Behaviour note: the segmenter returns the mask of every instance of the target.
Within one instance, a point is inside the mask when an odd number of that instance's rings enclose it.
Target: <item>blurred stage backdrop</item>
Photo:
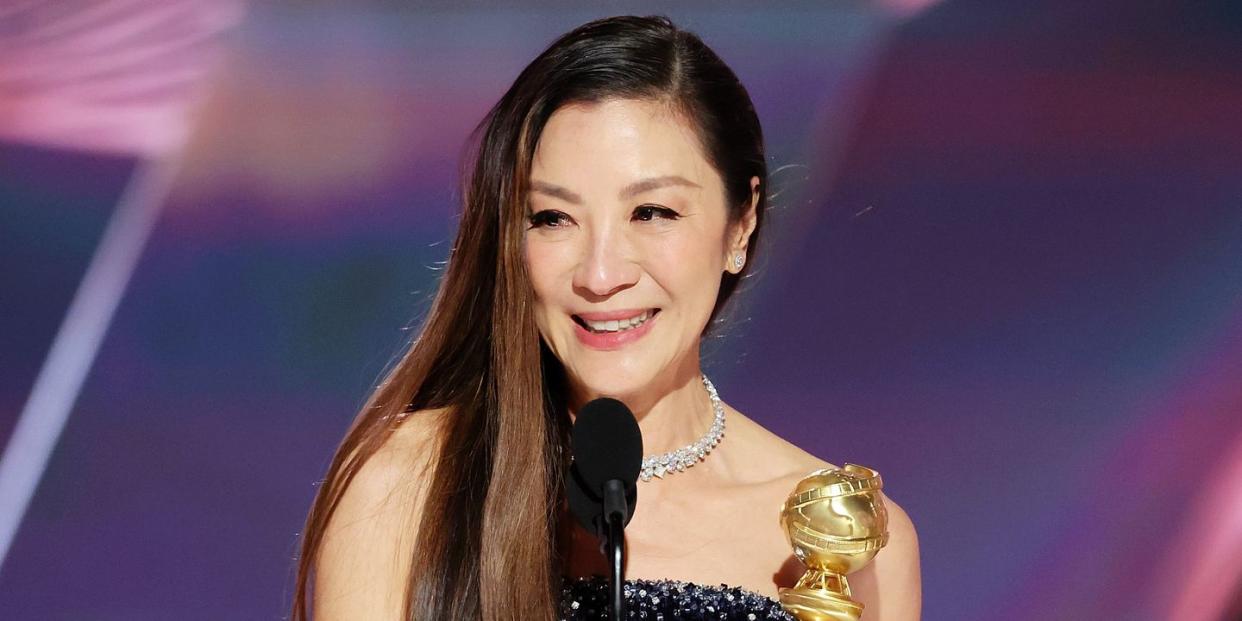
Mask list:
[[[0,616],[7,620],[278,619],[287,613],[298,531],[333,448],[383,369],[411,338],[434,290],[456,223],[458,162],[467,134],[528,61],[561,32],[604,14],[661,12],[699,34],[731,64],[751,91],[767,134],[775,195],[766,256],[724,335],[707,346],[707,369],[728,402],[824,459],[873,465],[913,518],[921,537],[926,619],[1242,619],[1242,37],[1239,3],[1142,0],[611,3],[305,2],[243,4],[218,0],[0,1],[0,443]]]

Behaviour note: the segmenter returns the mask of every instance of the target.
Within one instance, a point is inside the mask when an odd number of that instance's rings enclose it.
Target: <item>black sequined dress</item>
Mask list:
[[[768,620],[795,621],[777,602],[765,596],[745,589],[720,585],[704,585],[682,581],[633,579],[625,581],[624,592],[627,603],[627,618],[633,620],[656,621],[753,621]],[[560,602],[560,619],[567,621],[607,620],[609,595],[607,578],[598,576],[564,580]]]

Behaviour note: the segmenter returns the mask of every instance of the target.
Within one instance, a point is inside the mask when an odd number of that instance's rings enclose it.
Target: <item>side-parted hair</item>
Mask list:
[[[694,34],[678,28],[664,16],[619,16],[589,22],[560,37],[528,65],[471,135],[473,171],[463,177],[463,214],[445,273],[419,335],[370,396],[341,442],[316,496],[303,531],[291,619],[301,621],[310,618],[310,585],[326,526],[355,474],[411,413],[440,408],[448,412],[418,526],[417,541],[408,553],[413,561],[404,602],[405,619],[555,619],[564,558],[557,535],[564,501],[562,475],[566,467],[569,423],[564,369],[541,340],[533,314],[534,298],[522,252],[531,161],[544,126],[555,110],[570,103],[630,98],[664,103],[694,128],[703,153],[724,181],[729,224],[737,224],[752,200],[750,177],[760,178],[755,228],[749,239],[747,269],[752,266],[766,206],[768,178],[761,127],[747,91],[730,68]],[[720,291],[705,334],[744,275],[723,271]]]

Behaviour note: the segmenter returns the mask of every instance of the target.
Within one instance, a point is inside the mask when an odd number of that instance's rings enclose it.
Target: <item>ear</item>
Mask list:
[[[759,189],[760,179],[755,176],[750,180],[751,200],[741,218],[731,229],[727,244],[725,262],[727,271],[734,273],[739,273],[749,258],[747,255],[749,239],[757,224],[757,205],[759,198]],[[735,257],[740,254],[744,258],[742,268],[737,267],[734,262]]]

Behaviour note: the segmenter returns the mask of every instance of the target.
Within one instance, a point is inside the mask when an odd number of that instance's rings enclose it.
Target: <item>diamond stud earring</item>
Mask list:
[[[734,258],[734,268],[740,270],[744,263],[744,254],[737,254]]]

